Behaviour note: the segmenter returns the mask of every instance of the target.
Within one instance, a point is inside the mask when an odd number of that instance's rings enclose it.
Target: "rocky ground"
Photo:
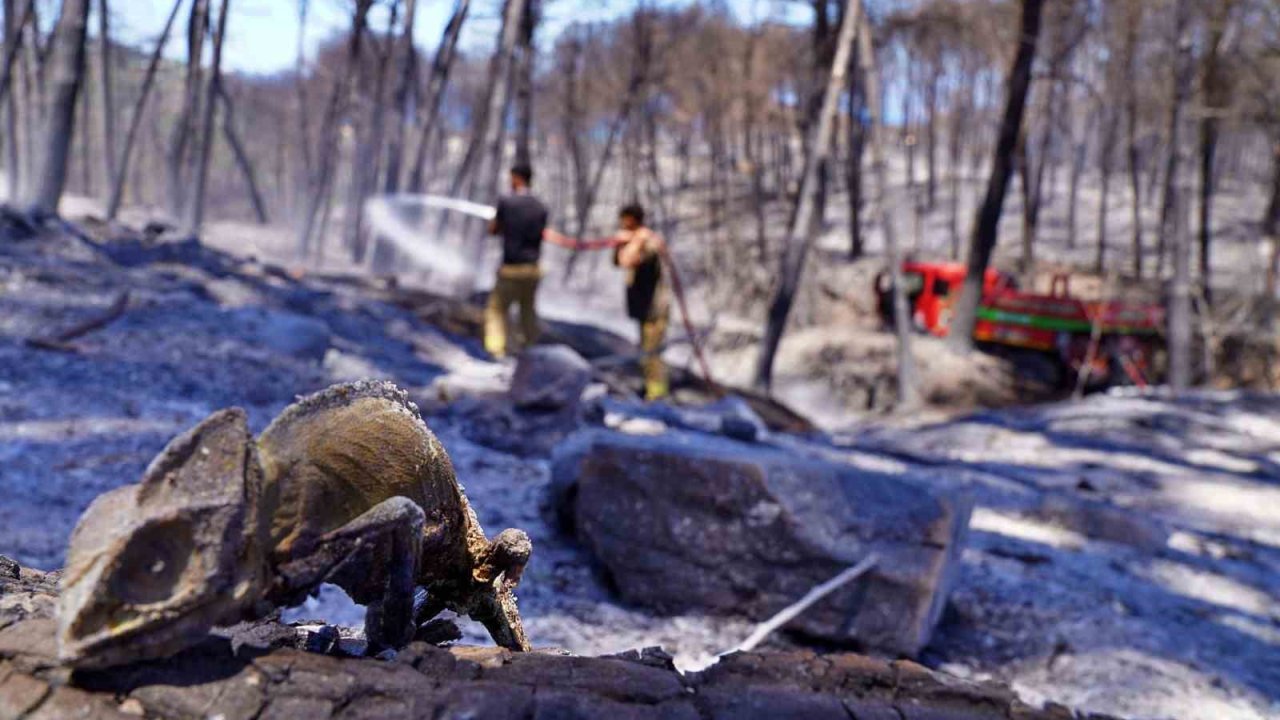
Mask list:
[[[755,718],[993,720],[1108,720],[1101,715],[1080,716],[1061,706],[1031,709],[1002,687],[956,679],[908,661],[887,662],[859,655],[800,652],[734,654],[704,673],[678,673],[670,656],[656,647],[600,658],[575,657],[553,649],[518,655],[503,649],[459,646],[447,649],[415,642],[390,660],[358,659],[320,651],[313,638],[271,621],[232,629],[166,662],[144,663],[108,672],[66,672],[54,660],[51,609],[55,579],[38,572],[0,563],[0,715],[35,720],[75,718],[114,720],[136,717],[249,719],[254,718],[378,718],[401,717],[470,718]]]
[[[382,287],[294,275],[193,245],[103,240],[123,233],[90,227],[91,235],[42,230],[32,237],[12,218],[0,247],[0,552],[31,568],[59,568],[67,536],[81,510],[101,491],[135,480],[167,439],[222,406],[245,406],[257,431],[297,395],[362,376],[393,379],[411,392],[446,445],[485,528],[522,527],[534,538],[535,559],[521,586],[521,604],[533,642],[591,656],[661,644],[684,666],[697,665],[741,640],[754,626],[745,620],[692,614],[664,618],[618,602],[583,550],[548,523],[549,446],[570,427],[536,422],[501,404],[511,367],[486,363],[454,313]],[[859,425],[839,436],[773,434],[770,444],[877,470],[966,482],[979,496],[966,552],[949,608],[921,661],[954,676],[1005,683],[1031,704],[1050,700],[1092,711],[1142,718],[1260,718],[1280,716],[1280,484],[1280,400],[1268,396],[1220,393],[1173,401],[1155,395],[1095,397],[1081,403],[987,412],[928,424]],[[258,672],[275,684],[271,663],[335,663],[328,673],[375,673],[353,660],[300,659],[284,650],[227,671],[231,678]],[[357,624],[359,612],[328,592],[294,613]],[[103,314],[127,292],[124,314],[97,330],[65,341],[36,343]],[[568,333],[608,355],[609,337],[578,329]],[[387,672],[388,681],[415,670],[413,655]],[[457,664],[459,656],[419,650],[432,663]],[[784,635],[771,641],[773,650],[793,649],[798,640]],[[701,682],[664,675],[676,690]],[[0,666],[0,682],[16,682],[12,670]],[[490,679],[466,664],[467,678]],[[468,627],[468,642],[484,638]]]

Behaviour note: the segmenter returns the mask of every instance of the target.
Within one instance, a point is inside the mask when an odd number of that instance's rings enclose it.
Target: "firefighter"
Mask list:
[[[489,235],[501,236],[503,244],[502,262],[485,311],[484,343],[486,351],[498,359],[505,358],[508,350],[508,315],[512,304],[519,305],[521,335],[525,348],[536,342],[539,332],[539,323],[536,311],[536,294],[542,274],[539,264],[542,243],[549,216],[547,207],[530,192],[534,172],[528,165],[518,164],[510,169],[510,194],[499,199],[496,215],[489,225]]]
[[[661,399],[669,394],[668,373],[661,356],[667,330],[670,305],[668,286],[662,261],[667,249],[663,238],[645,225],[645,209],[637,203],[622,208],[619,214],[620,229],[616,237],[618,244],[615,255],[615,264],[626,271],[626,294],[628,315],[639,323],[642,355],[641,363],[645,384],[645,398],[650,401]]]

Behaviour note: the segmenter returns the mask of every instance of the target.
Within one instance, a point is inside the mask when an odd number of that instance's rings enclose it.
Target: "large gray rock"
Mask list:
[[[625,600],[666,612],[706,611],[765,619],[803,596],[808,590],[875,552],[881,560],[875,570],[812,607],[787,627],[793,631],[830,641],[851,643],[889,653],[915,655],[928,643],[958,569],[973,501],[965,490],[939,481],[927,483],[797,456],[784,451],[696,433],[674,432],[647,438],[591,429],[577,434],[557,449],[553,463],[553,504],[612,577]]]
[[[592,379],[592,367],[582,356],[566,345],[546,345],[531,347],[519,356],[510,390],[510,398],[518,409],[554,411],[576,407],[582,393]]]

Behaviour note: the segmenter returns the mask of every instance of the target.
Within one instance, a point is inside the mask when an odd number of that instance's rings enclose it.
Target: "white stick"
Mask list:
[[[725,655],[735,652],[746,652],[755,648],[772,633],[833,592],[872,569],[879,561],[878,555],[872,553],[856,566],[846,569],[831,579],[813,588],[800,600],[784,609],[762,624],[746,639],[734,649],[720,654]]]

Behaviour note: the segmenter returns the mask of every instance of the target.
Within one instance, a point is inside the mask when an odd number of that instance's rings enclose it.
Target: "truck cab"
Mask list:
[[[946,336],[950,318],[950,309],[967,274],[967,266],[962,263],[940,263],[905,262],[901,270],[907,302],[914,328],[938,336]],[[892,277],[885,271],[877,276],[876,285],[879,314],[887,326],[893,325]],[[984,279],[983,298],[997,291],[1016,289],[1016,281],[1012,276],[994,269],[988,269]]]

